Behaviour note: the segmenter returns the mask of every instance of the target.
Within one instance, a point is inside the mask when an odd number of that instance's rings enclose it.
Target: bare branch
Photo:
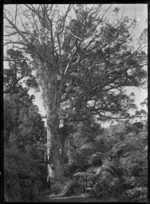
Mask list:
[[[16,3],[16,7],[15,18],[15,26],[16,24],[17,12],[17,5]]]
[[[36,9],[33,7],[33,5],[31,5],[31,7],[29,5],[25,4],[30,10],[38,16],[39,20],[45,26],[46,29],[50,31],[50,29],[47,24],[45,23],[44,18],[39,15],[39,13],[36,11]],[[32,7],[32,8],[31,8]]]
[[[10,12],[6,9],[4,9],[4,13],[6,13],[7,12],[11,17],[13,22],[13,18]]]
[[[76,52],[76,50],[72,55],[67,66],[66,67],[63,74],[65,76],[67,73],[68,69],[69,69],[73,59],[73,57]]]
[[[11,20],[8,19],[6,15],[3,17],[8,21],[11,26],[12,24],[12,26],[23,39],[26,43],[28,43],[27,39],[25,37],[22,33],[23,32],[19,30],[16,26],[16,25],[13,24]]]
[[[75,32],[77,28],[85,21],[88,16],[88,15],[92,10],[94,8],[94,4],[91,9],[86,13],[84,18],[83,19],[77,26],[74,30]]]
[[[112,5],[112,3],[106,10],[103,15],[102,18],[103,21],[105,15]]]
[[[72,64],[72,68],[73,70],[73,67],[76,67],[78,63],[79,64],[82,60],[82,58],[79,54],[78,57],[78,59],[73,63],[72,63],[73,57],[77,52],[77,48],[72,55],[68,64],[65,69],[63,74],[64,76],[67,75],[69,69]]]
[[[59,53],[61,58],[61,45],[59,35],[57,35],[57,39],[59,48]]]
[[[4,61],[11,61],[9,62],[13,61],[17,61],[16,62],[18,61],[25,60],[31,61],[27,58],[23,58],[15,59],[6,59],[8,58],[4,59]]]
[[[23,23],[21,17],[20,18],[21,23],[27,34],[29,34],[28,30],[27,30],[25,25]]]
[[[63,32],[65,26],[65,22],[68,14],[71,9],[72,9],[72,5],[70,4],[67,9],[66,13],[63,20],[63,25],[61,31],[58,32],[58,36],[59,35]]]
[[[103,17],[98,20],[96,25],[95,26],[88,35],[86,39],[90,37],[92,34],[102,22],[106,22],[105,21],[104,17],[106,13],[110,8],[112,5],[110,5],[106,10],[104,13],[104,15],[102,16]],[[98,11],[97,15],[99,13]],[[91,44],[91,40],[90,43],[89,44]],[[88,47],[90,45],[86,46]],[[99,8],[98,9],[99,11]],[[84,38],[84,40],[85,40],[85,39]],[[88,48],[86,48],[86,49],[87,49]]]
[[[76,38],[82,41],[85,39],[82,39],[77,36],[70,31],[67,31]]]
[[[6,36],[10,36],[18,34],[18,32],[12,32],[14,33],[6,34],[5,33],[4,38]],[[27,32],[21,31],[21,33],[25,34],[29,34]]]
[[[9,42],[4,43],[4,46],[8,44],[18,44],[26,46],[28,45],[23,42],[21,42],[17,41],[19,42],[13,41],[15,42],[11,41]]]
[[[54,54],[54,48],[55,44],[54,46],[55,41],[54,43],[53,30],[53,25],[51,20],[51,26],[50,24],[51,28],[51,36],[52,50],[52,54],[53,66],[53,70],[55,67]]]
[[[103,117],[107,119],[125,119],[125,117],[114,117],[106,116],[100,113],[97,113],[102,117]]]
[[[93,13],[90,15],[93,16],[95,14],[94,18],[96,19],[97,16],[102,8],[102,7],[101,3],[97,8],[97,10]]]

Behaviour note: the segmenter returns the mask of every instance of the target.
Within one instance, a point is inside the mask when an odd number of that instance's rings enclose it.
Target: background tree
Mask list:
[[[23,87],[20,80],[27,78],[29,75],[31,78],[31,71],[28,67],[22,55],[21,51],[11,49],[7,51],[8,55],[7,59],[9,62],[9,68],[4,70],[4,107],[4,125],[5,143],[10,142],[10,140],[14,140],[14,142],[25,150],[26,146],[31,142],[32,143],[35,141],[46,142],[44,135],[44,124],[42,121],[40,114],[38,114],[38,109],[34,104],[33,106],[34,95],[29,96],[28,92],[29,88],[27,87]]]
[[[36,197],[40,189],[45,188],[47,169],[44,163],[44,158],[46,151],[46,134],[43,121],[39,113],[38,114],[38,109],[33,103],[34,95],[30,96],[28,93],[28,88],[22,86],[20,80],[25,78],[26,76],[23,71],[24,67],[22,65],[21,60],[19,56],[20,51],[11,50],[11,55],[8,54],[8,58],[11,62],[7,71],[5,69],[4,78],[4,119],[4,167],[5,171],[4,180],[5,197],[5,201],[30,201]],[[12,72],[15,70],[15,73]]]
[[[100,120],[104,120],[114,118],[124,118],[130,109],[135,108],[134,99],[134,94],[127,95],[124,88],[130,86],[141,87],[145,84],[147,58],[145,53],[142,49],[147,38],[147,30],[145,29],[141,35],[139,41],[139,46],[135,48],[132,44],[133,37],[131,28],[135,28],[136,20],[131,20],[127,17],[116,18],[111,23],[106,16],[111,6],[104,10],[102,5],[69,5],[65,6],[65,12],[61,11],[61,6],[53,5],[40,5],[23,5],[24,13],[18,13],[18,8],[16,5],[16,20],[19,16],[24,19],[18,21],[10,18],[10,14],[5,9],[4,18],[11,28],[11,31],[7,27],[6,32],[8,31],[5,45],[10,43],[19,46],[23,49],[26,56],[31,62],[36,72],[37,81],[41,88],[43,94],[43,98],[46,110],[47,124],[48,152],[48,158],[50,163],[54,163],[55,169],[55,176],[56,180],[60,180],[63,175],[63,164],[61,161],[61,155],[59,150],[61,145],[58,132],[60,120],[60,116],[61,102],[69,100],[76,120],[85,120],[91,112],[94,117]],[[12,40],[11,36],[18,36],[18,40]],[[116,8],[114,12],[119,11]]]

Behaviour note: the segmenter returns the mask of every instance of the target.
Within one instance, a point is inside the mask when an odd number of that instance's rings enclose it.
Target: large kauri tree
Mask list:
[[[128,86],[140,87],[144,85],[146,74],[146,66],[147,62],[146,53],[142,50],[145,45],[147,37],[146,28],[140,37],[138,47],[132,46],[133,37],[132,32],[136,24],[136,21],[123,16],[119,20],[117,17],[118,8],[114,9],[115,16],[114,20],[110,22],[107,17],[107,13],[111,10],[111,5],[107,5],[107,8],[103,9],[103,5],[53,5],[49,4],[31,5],[14,5],[15,14],[13,18],[6,7],[4,14],[5,36],[5,45],[12,44],[14,48],[21,49],[24,53],[25,57],[29,60],[28,64],[35,72],[37,81],[41,89],[46,110],[48,149],[48,155],[49,163],[53,163],[55,168],[55,179],[60,181],[63,176],[63,162],[60,150],[61,144],[59,131],[60,119],[62,122],[62,104],[68,100],[70,105],[68,112],[63,112],[65,120],[69,119],[81,121],[88,120],[88,116],[92,114],[96,118],[100,120],[115,118],[123,118],[130,108],[135,108],[133,94],[129,96],[125,92],[124,88]]]

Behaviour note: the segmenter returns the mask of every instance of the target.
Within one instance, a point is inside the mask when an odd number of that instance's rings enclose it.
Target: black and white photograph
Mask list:
[[[107,202],[148,202],[148,67],[148,4],[143,3],[137,4],[116,4],[51,4],[3,4],[3,90],[4,128],[3,132],[4,160],[4,202],[96,202],[100,203]]]

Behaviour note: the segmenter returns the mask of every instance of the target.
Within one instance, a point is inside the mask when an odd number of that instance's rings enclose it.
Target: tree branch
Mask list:
[[[16,3],[16,7],[15,18],[15,26],[16,24],[17,12],[17,5]]]
[[[26,46],[28,45],[23,42],[10,42],[12,41],[4,43],[4,46],[8,44],[18,44]]]
[[[68,14],[71,9],[72,9],[72,5],[70,4],[67,9],[65,16],[64,16],[62,29],[58,32],[58,36],[59,35],[63,32],[65,26],[65,22]]]
[[[23,32],[19,30],[12,22],[12,21],[9,20],[5,14],[4,18],[8,21],[11,26],[12,24],[12,26],[23,39],[27,44],[28,42],[28,41],[22,33]]]
[[[100,116],[105,118],[108,119],[125,119],[125,116],[124,118],[116,117],[105,116],[105,115],[98,113],[99,116],[100,114]]]
[[[6,36],[10,36],[18,34],[18,32],[14,32],[10,34],[5,34],[4,37]],[[20,31],[24,34],[29,34],[26,32]]]

